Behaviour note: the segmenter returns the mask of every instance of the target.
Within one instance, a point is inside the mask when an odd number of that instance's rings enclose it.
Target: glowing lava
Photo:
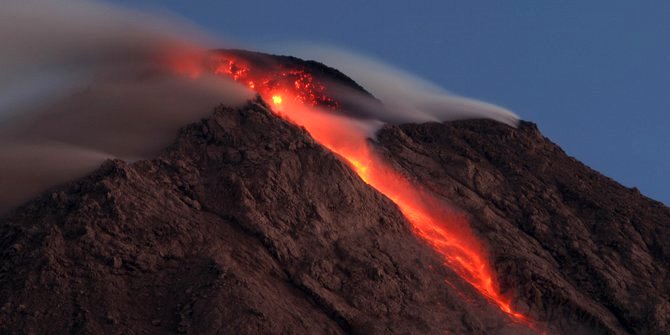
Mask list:
[[[233,55],[219,55],[213,69],[214,73],[228,76],[254,90],[267,101],[272,101],[276,109],[282,107],[279,116],[304,127],[314,139],[349,163],[362,180],[393,201],[411,224],[417,236],[426,241],[444,260],[445,264],[516,322],[523,324],[534,330],[538,330],[526,317],[513,309],[509,300],[501,295],[494,282],[494,273],[487,259],[485,250],[470,229],[466,217],[452,210],[436,197],[413,184],[394,169],[368,145],[367,136],[363,127],[355,121],[326,110],[339,108],[338,102],[326,94],[326,88],[304,69],[286,68],[276,63],[274,68],[253,69],[250,62]]]
[[[283,100],[281,96],[277,95],[273,95],[272,98],[272,102],[276,105],[281,105]]]

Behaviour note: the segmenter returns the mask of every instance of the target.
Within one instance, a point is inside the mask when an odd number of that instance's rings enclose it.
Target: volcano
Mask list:
[[[55,187],[0,218],[0,332],[7,333],[296,334],[564,334],[663,334],[670,333],[670,208],[621,185],[573,159],[540,133],[534,124],[522,121],[516,128],[489,120],[467,120],[438,123],[386,125],[370,137],[350,138],[341,129],[341,116],[354,115],[366,120],[369,109],[384,108],[369,92],[339,71],[317,62],[238,50],[219,50],[196,68],[173,62],[174,69],[194,76],[204,71],[231,78],[259,94],[242,107],[218,106],[208,118],[183,127],[172,144],[155,158],[131,162],[110,159],[89,176]],[[349,98],[353,93],[369,102],[362,106]],[[324,110],[318,118],[302,107]]]

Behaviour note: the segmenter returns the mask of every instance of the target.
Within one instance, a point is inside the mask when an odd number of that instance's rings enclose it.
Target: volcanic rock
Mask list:
[[[584,166],[542,135],[534,124],[523,122],[516,128],[485,120],[385,126],[370,143],[404,176],[469,216],[473,230],[487,247],[502,293],[535,325],[533,330],[514,322],[461,280],[423,241],[419,240],[394,204],[362,181],[345,163],[315,142],[306,131],[274,116],[260,98],[241,108],[219,107],[209,118],[183,128],[173,145],[156,158],[132,163],[111,159],[89,176],[51,190],[0,218],[0,334],[72,333],[167,334],[267,333],[272,334],[520,334],[546,331],[551,334],[670,334],[670,209]],[[336,81],[342,74],[315,63],[280,57],[276,60],[302,65]],[[349,79],[345,86],[363,90]]]
[[[0,273],[0,333],[184,333],[209,334],[222,333],[327,334],[350,333],[373,334],[402,333],[463,333],[486,334],[494,331],[523,332],[525,328],[514,324],[484,300],[472,294],[464,283],[444,266],[432,250],[414,236],[408,223],[390,201],[366,185],[340,160],[313,141],[305,131],[275,117],[259,99],[240,109],[220,108],[210,118],[184,128],[175,143],[158,158],[132,163],[110,160],[92,175],[54,190],[16,210],[0,221],[0,249],[4,257]]]
[[[489,120],[470,120],[438,124],[388,126],[378,134],[379,147],[397,168],[434,193],[443,197],[470,215],[472,226],[487,244],[503,290],[515,296],[516,305],[561,333],[650,334],[670,334],[670,208],[614,181],[591,169],[568,155],[541,134],[535,124],[523,122],[515,129]]]

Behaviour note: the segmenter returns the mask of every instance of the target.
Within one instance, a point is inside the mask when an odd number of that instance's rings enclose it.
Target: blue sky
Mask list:
[[[276,44],[282,42],[316,42],[340,46],[362,52],[424,77],[455,93],[499,104],[538,124],[545,135],[586,164],[629,187],[636,186],[646,195],[669,204],[670,136],[670,1],[596,0],[589,1],[531,0],[502,1],[498,0],[371,1],[331,0],[240,1],[116,0],[112,2],[162,8],[187,18],[220,38],[256,45]]]

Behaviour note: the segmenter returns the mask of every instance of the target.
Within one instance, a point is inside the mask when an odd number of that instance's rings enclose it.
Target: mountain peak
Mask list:
[[[96,333],[122,332],[167,333],[423,333],[520,334],[536,332],[590,334],[665,333],[669,331],[670,209],[596,172],[571,157],[544,136],[535,124],[523,121],[515,128],[488,119],[383,126],[370,145],[415,187],[466,213],[475,236],[486,246],[499,291],[536,326],[529,329],[486,299],[425,242],[397,205],[368,184],[339,157],[318,143],[306,130],[280,118],[259,97],[238,108],[219,106],[210,117],[183,127],[174,142],[156,158],[136,161],[109,160],[88,176],[50,190],[0,218],[0,249],[5,260],[0,267],[0,331]]]

